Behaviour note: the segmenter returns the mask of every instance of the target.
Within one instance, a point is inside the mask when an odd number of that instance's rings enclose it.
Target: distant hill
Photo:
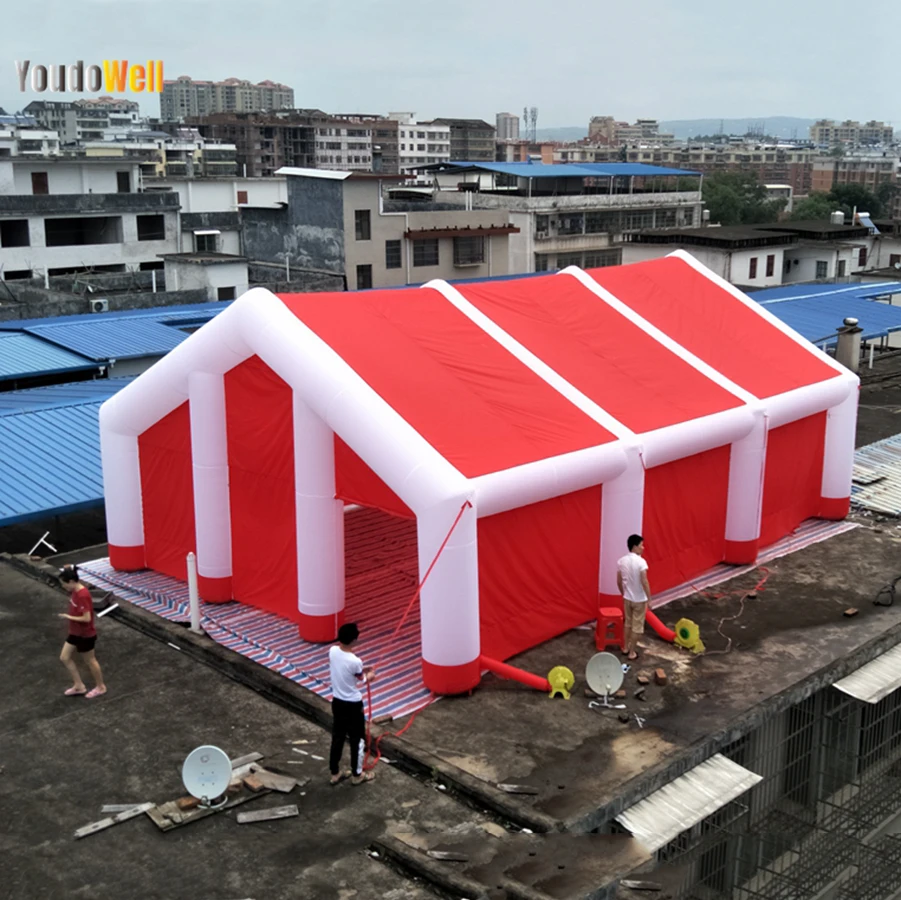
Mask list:
[[[739,118],[675,120],[661,122],[661,131],[674,134],[677,139],[686,139],[699,135],[711,135],[720,133],[721,127],[725,134],[743,135],[750,130],[763,129],[764,134],[789,139],[807,140],[809,136],[809,128],[816,120],[812,119],[780,116],[767,118]],[[567,126],[537,129],[537,140],[568,141],[577,141],[587,136],[587,125],[585,126]]]
[[[673,133],[677,139],[686,139],[698,135],[711,135],[721,133],[736,135],[742,135],[752,130],[762,130],[764,134],[788,139],[809,140],[809,127],[817,120],[811,119],[780,116],[773,117],[677,120],[661,122],[661,131],[668,133]]]

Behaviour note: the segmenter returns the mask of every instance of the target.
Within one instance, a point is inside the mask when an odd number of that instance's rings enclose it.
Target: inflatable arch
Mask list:
[[[573,267],[552,275],[455,287],[436,280],[419,289],[279,296],[253,288],[101,407],[100,428],[111,565],[122,570],[153,568],[180,576],[186,551],[196,551],[202,598],[266,604],[294,620],[306,641],[331,641],[342,619],[345,599],[344,503],[361,503],[415,519],[420,579],[435,562],[420,595],[423,678],[438,693],[460,693],[479,683],[481,653],[503,659],[595,617],[597,606],[618,602],[615,565],[631,532],[645,534],[656,591],[684,581],[717,562],[752,563],[760,545],[784,536],[806,517],[843,518],[849,509],[859,379],[681,250],[662,260],[586,272]],[[246,548],[258,530],[279,545],[266,558]],[[268,601],[252,585],[264,580]]]

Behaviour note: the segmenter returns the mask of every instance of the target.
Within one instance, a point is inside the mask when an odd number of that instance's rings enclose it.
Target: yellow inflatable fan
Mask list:
[[[547,679],[550,689],[550,697],[554,697],[558,693],[565,699],[570,699],[570,692],[572,689],[575,681],[573,672],[565,666],[556,666],[548,674]]]
[[[696,623],[686,618],[682,618],[676,624],[674,631],[675,632],[674,643],[691,651],[692,653],[699,654],[705,652],[705,647],[700,637],[699,629]]]

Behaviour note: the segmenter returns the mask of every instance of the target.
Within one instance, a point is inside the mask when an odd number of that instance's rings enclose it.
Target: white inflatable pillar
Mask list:
[[[750,433],[731,444],[728,489],[724,561],[731,564],[750,564],[756,560],[759,545],[767,439],[767,418],[760,411],[755,417],[753,428]]]
[[[617,587],[617,561],[628,552],[627,540],[631,534],[641,534],[643,519],[645,469],[638,448],[632,447],[626,449],[628,460],[626,469],[617,477],[603,484],[602,497],[599,581],[599,607],[622,607],[621,596]]]
[[[100,435],[107,531],[110,564],[118,571],[135,571],[145,568],[145,556],[140,469],[137,436],[117,432],[110,427],[102,406],[100,414]]]
[[[472,690],[480,681],[480,636],[477,534],[477,509],[467,505],[423,587],[420,596],[423,679],[428,688],[438,694],[457,694]],[[421,583],[467,498],[459,497],[432,507],[417,515],[419,578]]]
[[[332,642],[343,622],[345,599],[344,540],[344,505],[342,500],[336,499],[334,443],[334,432],[310,409],[296,390],[293,394],[293,418],[299,633],[303,640],[313,642]]]
[[[223,375],[194,370],[188,375],[188,385],[192,456],[198,591],[203,600],[210,602],[227,602],[233,598],[228,456],[227,449],[225,388]]]
[[[855,382],[846,398],[839,404],[829,409],[827,414],[821,496],[819,514],[821,518],[838,520],[846,517],[849,512],[854,460],[857,411],[859,396],[859,384],[855,377]]]

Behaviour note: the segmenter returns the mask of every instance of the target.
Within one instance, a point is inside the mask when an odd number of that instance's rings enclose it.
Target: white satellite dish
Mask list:
[[[616,692],[621,687],[624,677],[622,664],[618,658],[611,653],[599,652],[588,661],[586,668],[586,680],[590,689],[597,695],[605,697]]]
[[[201,801],[201,805],[208,807],[216,807],[224,805],[227,800],[227,789],[232,778],[232,767],[230,759],[225,752],[215,746],[205,745],[197,748],[190,753],[185,760],[182,770],[183,783],[188,793]]]

